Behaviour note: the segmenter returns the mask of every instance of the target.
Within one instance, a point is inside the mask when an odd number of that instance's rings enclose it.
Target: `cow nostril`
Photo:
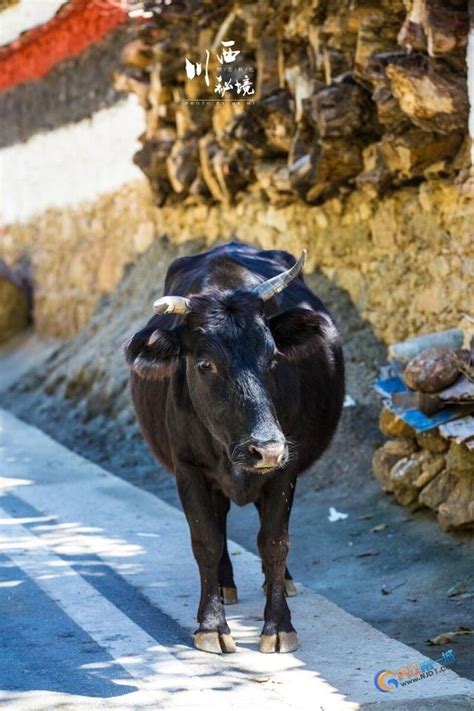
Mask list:
[[[248,445],[248,451],[252,457],[255,466],[260,467],[274,467],[280,465],[284,459],[285,447],[284,443],[273,441],[266,442],[261,442],[253,443]]]
[[[249,448],[250,453],[255,456],[259,460],[263,459],[261,450],[256,446],[254,445],[250,445]]]

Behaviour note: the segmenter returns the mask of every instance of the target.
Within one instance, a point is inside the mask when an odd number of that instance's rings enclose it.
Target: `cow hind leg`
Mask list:
[[[284,584],[284,593],[286,597],[293,597],[298,595],[298,592],[295,586],[294,581],[287,567],[285,567]],[[264,568],[262,563],[262,571],[265,577],[262,585],[262,589],[265,594],[267,593],[267,582]]]
[[[295,597],[298,593],[294,583],[292,575],[291,575],[287,566],[285,566],[284,583],[284,593],[286,597]],[[264,580],[262,584],[262,589],[265,595],[267,592],[267,583],[265,569],[262,561],[262,572],[264,576]],[[261,523],[260,502],[255,502],[255,506],[259,514],[260,520]]]
[[[236,585],[234,581],[232,563],[231,563],[227,547],[227,543],[225,539],[224,546],[224,550],[219,563],[218,573],[219,589],[222,601],[225,605],[236,604],[238,601],[238,595]]]
[[[213,493],[213,500],[214,507],[218,520],[219,524],[224,540],[224,547],[218,568],[218,572],[219,590],[222,602],[226,605],[234,604],[238,602],[238,598],[237,589],[234,580],[233,569],[228,550],[227,543],[227,533],[226,520],[230,505],[229,499],[219,494]]]

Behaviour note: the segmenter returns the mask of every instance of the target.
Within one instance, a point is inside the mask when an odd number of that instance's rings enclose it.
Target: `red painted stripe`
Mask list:
[[[54,18],[45,24],[31,30],[6,47],[0,49],[0,91],[21,83],[42,78],[59,62],[82,53],[90,45],[101,40],[106,34],[128,19],[127,13],[115,4],[102,0],[71,0],[68,4],[62,7]]]

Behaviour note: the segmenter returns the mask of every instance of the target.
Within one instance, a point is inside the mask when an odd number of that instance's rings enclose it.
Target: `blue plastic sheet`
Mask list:
[[[426,415],[415,407],[406,406],[398,407],[393,403],[392,396],[397,394],[406,393],[407,395],[406,402],[409,403],[410,397],[408,397],[412,392],[398,375],[392,375],[393,370],[385,366],[381,371],[382,375],[376,380],[374,387],[377,392],[383,397],[385,406],[395,413],[412,427],[419,432],[424,432],[465,415],[474,408],[466,408],[466,406],[449,406],[444,408],[437,413],[431,416]]]

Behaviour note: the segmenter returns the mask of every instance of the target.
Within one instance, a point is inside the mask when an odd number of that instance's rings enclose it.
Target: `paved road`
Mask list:
[[[256,556],[230,542],[241,603],[227,609],[229,623],[238,646],[237,654],[226,656],[207,655],[191,648],[198,591],[197,573],[191,554],[187,526],[181,513],[148,493],[138,489],[75,454],[9,414],[2,411],[0,498],[0,708],[25,711],[99,709],[246,708],[333,710],[371,709],[444,710],[474,708],[474,684],[449,670],[383,694],[375,688],[373,675],[382,669],[395,670],[424,659],[419,652],[387,636],[317,594],[301,587],[299,596],[290,601],[301,644],[299,651],[285,655],[262,655],[257,652],[263,605],[260,564]]]

